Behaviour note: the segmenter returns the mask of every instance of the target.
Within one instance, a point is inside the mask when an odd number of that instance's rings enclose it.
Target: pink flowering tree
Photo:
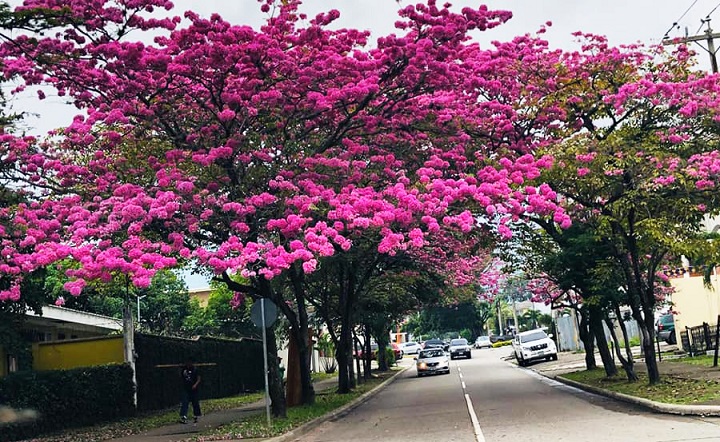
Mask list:
[[[659,382],[654,346],[654,315],[658,300],[659,272],[670,254],[679,254],[698,236],[703,216],[717,214],[717,156],[718,84],[716,76],[692,71],[692,60],[684,48],[673,54],[664,54],[661,48],[610,48],[604,39],[596,36],[581,36],[585,42],[584,52],[569,54],[564,65],[576,80],[568,84],[567,94],[561,96],[569,123],[575,122],[577,130],[547,149],[556,160],[553,168],[542,176],[540,183],[547,183],[564,201],[575,223],[585,223],[608,249],[607,258],[617,265],[622,277],[617,285],[625,290],[624,300],[640,327],[650,383]],[[558,231],[551,222],[542,227],[555,238]]]
[[[373,238],[379,253],[391,255],[407,249],[420,248],[441,231],[468,233],[477,227],[479,215],[497,218],[500,235],[510,235],[506,223],[529,212],[545,215],[564,225],[571,223],[549,189],[520,186],[552,165],[551,157],[533,155],[538,147],[546,146],[564,115],[561,107],[542,98],[557,89],[553,81],[531,89],[527,85],[554,76],[559,55],[538,39],[520,38],[485,51],[469,39],[469,32],[495,27],[509,18],[510,13],[468,8],[457,12],[431,1],[400,10],[397,33],[368,42],[368,32],[351,29],[329,30],[337,10],[306,18],[298,1],[259,2],[269,19],[260,29],[227,23],[217,14],[207,19],[186,11],[186,28],[178,17],[156,18],[155,9],[171,10],[171,3],[160,0],[99,0],[85,1],[27,0],[10,26],[25,29],[24,35],[3,34],[4,75],[68,96],[83,113],[57,134],[61,141],[49,146],[18,139],[5,139],[6,158],[37,191],[35,201],[4,213],[5,225],[17,226],[25,235],[21,248],[17,237],[7,233],[2,272],[20,279],[25,272],[69,257],[81,263],[67,289],[76,296],[88,280],[123,272],[138,286],[146,285],[155,272],[190,259],[222,278],[237,292],[275,300],[290,322],[303,361],[308,350],[305,276],[317,270],[324,260],[350,251],[359,237]],[[314,398],[307,365],[302,367],[303,403]],[[271,284],[280,274],[289,277],[289,286]],[[243,275],[249,284],[232,283],[233,273]],[[153,41],[132,40],[150,30]],[[352,301],[356,294],[339,294]]]

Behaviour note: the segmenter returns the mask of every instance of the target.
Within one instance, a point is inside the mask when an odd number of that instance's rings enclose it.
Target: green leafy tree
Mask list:
[[[211,293],[206,307],[201,307],[195,298],[191,303],[191,313],[185,318],[183,326],[184,334],[189,335],[205,335],[231,338],[252,337],[260,337],[261,330],[254,326],[250,318],[250,310],[252,303],[250,299],[245,299],[236,309],[232,305],[233,293],[223,284],[213,283]]]

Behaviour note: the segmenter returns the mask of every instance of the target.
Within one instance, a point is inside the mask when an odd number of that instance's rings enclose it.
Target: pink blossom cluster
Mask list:
[[[332,10],[307,20],[299,0],[261,1],[261,10],[274,11],[260,29],[228,23],[218,13],[206,19],[191,11],[185,13],[186,27],[178,17],[159,20],[151,16],[156,7],[172,11],[171,3],[161,0],[27,0],[21,9],[66,7],[69,15],[52,23],[46,33],[13,37],[0,45],[4,74],[22,85],[38,85],[68,97],[84,113],[46,142],[5,133],[0,140],[5,164],[15,169],[14,179],[28,184],[28,203],[0,211],[3,254],[0,272],[19,280],[25,273],[67,258],[79,263],[65,289],[76,296],[90,279],[108,280],[115,272],[129,275],[134,285],[146,286],[156,271],[193,259],[216,273],[230,271],[249,277],[275,278],[296,264],[310,274],[328,257],[350,251],[357,243],[369,241],[382,254],[410,253],[439,265],[454,285],[469,282],[488,257],[458,243],[474,244],[493,225],[500,237],[511,237],[510,224],[531,215],[545,217],[566,228],[572,223],[560,194],[539,179],[558,163],[543,151],[583,129],[579,110],[600,102],[620,111],[636,103],[669,103],[688,119],[704,117],[712,99],[701,97],[713,84],[698,78],[680,84],[661,72],[636,79],[613,93],[567,97],[567,89],[592,71],[621,65],[639,68],[650,59],[639,50],[610,48],[597,36],[580,54],[552,50],[544,39],[527,35],[484,49],[471,40],[471,32],[501,26],[512,14],[480,7],[456,11],[433,0],[401,8],[396,33],[381,37],[371,46],[368,32],[333,28],[339,12]],[[594,178],[594,164],[607,158],[590,151],[578,153],[575,177]],[[693,163],[699,188],[714,184],[713,168],[699,160]],[[670,143],[685,138],[690,128],[681,127],[666,138]],[[0,295],[0,299],[18,299],[17,283]],[[492,277],[483,272],[488,298],[494,297]],[[152,45],[132,39],[145,31],[154,36]],[[603,172],[619,178],[625,169],[616,166]],[[659,171],[657,185],[669,174]]]

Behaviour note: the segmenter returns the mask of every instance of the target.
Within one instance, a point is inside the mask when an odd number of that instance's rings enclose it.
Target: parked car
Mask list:
[[[543,329],[534,329],[517,334],[513,341],[514,356],[520,366],[527,366],[531,361],[543,359],[550,360],[558,360],[556,343],[551,338]]]
[[[374,342],[370,344],[371,350],[371,359],[376,359],[378,347],[378,344]],[[365,347],[363,346],[358,349],[357,349],[355,353],[357,358],[361,358],[360,359],[364,358],[364,355]]]
[[[402,343],[401,347],[404,353],[407,354],[418,354],[421,349],[422,351],[422,347],[419,343],[415,342],[407,342],[403,344]]]
[[[494,335],[490,336],[490,339],[491,343],[501,342],[506,341],[511,341],[513,340],[515,336],[511,334],[503,334],[501,335]]]
[[[393,349],[396,361],[402,359],[404,354],[398,345],[394,343],[390,343],[389,347]],[[379,347],[377,343],[371,343],[371,360],[377,360],[377,353]],[[356,351],[356,357],[360,358],[364,358],[364,348],[361,348]]]
[[[664,314],[659,317],[657,321],[657,332],[659,339],[663,340],[669,344],[676,344],[675,327],[673,314]]]
[[[488,348],[492,348],[492,343],[489,336],[478,336],[474,344],[475,349]]]
[[[463,338],[455,339],[450,341],[449,346],[450,358],[454,359],[457,357],[463,356],[469,359],[471,358],[471,348],[467,340]]]
[[[415,357],[416,363],[417,376],[420,377],[427,374],[440,373],[450,374],[450,367],[447,355],[443,349],[438,347],[432,347],[430,348],[421,350],[416,358]]]
[[[404,356],[404,352],[398,344],[394,343],[390,343],[390,347],[391,347],[395,356],[395,361],[402,359]]]

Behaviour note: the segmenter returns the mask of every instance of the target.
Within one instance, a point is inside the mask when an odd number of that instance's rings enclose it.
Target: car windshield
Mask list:
[[[672,324],[673,322],[673,315],[663,315],[662,317],[661,315],[659,322],[665,325],[668,324]]]
[[[421,352],[419,358],[425,358],[442,357],[444,354],[443,350],[439,349],[432,349],[430,350],[426,350]]]
[[[404,345],[407,346],[413,346],[418,345],[414,342],[408,342]]]
[[[539,330],[534,332],[529,333],[526,335],[521,335],[520,337],[520,341],[523,342],[529,342],[543,339],[548,337],[547,336],[546,334],[543,330]]]
[[[489,337],[485,336],[481,336],[477,338],[477,341],[488,341],[490,340]]]
[[[450,345],[454,346],[463,345],[467,345],[468,343],[469,342],[465,339],[453,339],[452,341],[451,339]]]

